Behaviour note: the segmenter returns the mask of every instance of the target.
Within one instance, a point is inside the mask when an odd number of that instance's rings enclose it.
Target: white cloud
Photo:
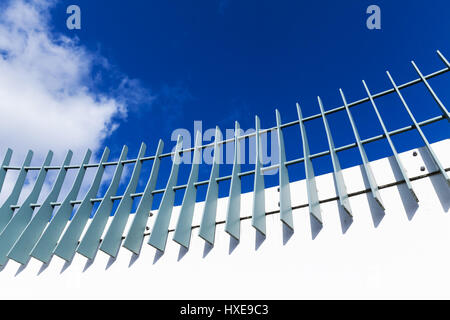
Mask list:
[[[93,74],[94,67],[111,68],[106,59],[80,45],[77,40],[53,33],[49,23],[49,10],[55,2],[50,0],[14,0],[0,6],[0,162],[9,146],[15,151],[14,163],[19,165],[29,148],[35,150],[35,160],[42,161],[49,149],[55,151],[54,164],[62,161],[67,149],[74,150],[74,160],[81,160],[87,148],[96,151],[102,146],[102,142],[117,126],[116,119],[125,117],[128,109],[127,93],[134,92],[129,97],[131,104],[137,104],[141,99],[152,100],[139,86],[139,82],[122,75],[117,81],[117,88],[111,88],[108,93],[98,93],[95,87],[96,82],[103,77]],[[141,92],[141,96],[136,96],[135,92]],[[13,181],[8,180],[8,186]]]

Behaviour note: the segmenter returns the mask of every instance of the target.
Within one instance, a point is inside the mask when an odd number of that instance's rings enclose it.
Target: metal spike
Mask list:
[[[339,199],[339,203],[344,209],[347,214],[352,218],[352,213],[348,195],[339,159],[336,152],[334,143],[329,125],[325,115],[323,105],[319,96],[318,101],[324,125],[327,137],[333,168],[333,176],[335,185]]]
[[[30,253],[47,225],[52,215],[53,209],[50,202],[50,208],[44,204],[37,212],[26,227],[12,249],[8,254],[8,257],[24,265],[30,260]],[[75,191],[78,192],[77,185],[77,181],[81,181],[84,176],[85,170],[83,166],[88,163],[91,156],[91,152],[89,149],[86,153],[76,178],[74,184],[76,190],[72,189],[68,194],[58,211],[64,211],[65,206],[71,208],[70,201],[75,200],[76,196]]]
[[[276,119],[278,142],[278,149],[280,157],[279,172],[279,181],[280,193],[279,197],[280,203],[280,217],[281,221],[287,225],[290,229],[294,229],[291,203],[290,184],[288,170],[285,164],[286,160],[285,148],[284,139],[281,127],[282,125],[281,116],[278,110],[276,110]]]
[[[133,203],[133,198],[130,196],[137,191],[136,190],[139,179],[142,166],[142,158],[144,158],[146,150],[146,145],[142,143],[134,169],[128,185],[120,202],[105,236],[100,246],[100,250],[101,250],[114,258],[117,256],[122,240],[123,233],[128,219],[130,215]]]
[[[39,242],[43,242],[41,246],[41,256],[45,255],[45,259],[49,259],[52,253],[69,262],[72,261],[74,254],[79,243],[79,239],[89,219],[93,206],[91,199],[95,197],[99,189],[104,172],[106,163],[110,154],[110,150],[106,147],[101,158],[92,183],[89,189],[70,222],[59,243],[57,244],[59,238],[69,220],[73,210],[72,206],[69,199],[76,199],[79,190],[85,173],[84,166],[80,170],[71,191],[64,201],[65,201],[61,207],[57,212],[51,221],[49,226]]]
[[[266,223],[265,200],[265,193],[264,174],[262,173],[262,169],[263,165],[261,160],[262,156],[261,150],[260,131],[260,120],[258,116],[255,116],[255,128],[256,132],[255,141],[255,164],[254,187],[253,195],[252,216],[252,226],[257,230],[264,235],[266,235]]]
[[[196,136],[194,153],[190,175],[188,181],[179,215],[173,238],[174,241],[188,249],[190,244],[193,218],[196,200],[197,189],[195,184],[198,180],[199,169],[199,165],[201,161],[202,150],[201,146],[202,144],[202,133],[197,132]]]
[[[93,259],[95,255],[100,242],[101,237],[110,215],[114,204],[114,201],[110,198],[115,195],[118,189],[124,166],[123,162],[126,159],[128,151],[128,147],[124,146],[110,185],[103,198],[91,222],[76,251],[89,259]]]
[[[2,205],[0,209],[0,231],[4,228],[11,218],[14,212],[11,206],[17,204],[21,192],[27,175],[27,170],[24,168],[30,165],[33,155],[33,151],[29,150],[23,164],[20,170],[15,184],[9,196]]]
[[[149,244],[162,252],[164,252],[166,246],[168,234],[168,228],[169,226],[175,199],[175,190],[172,189],[177,183],[180,161],[181,163],[180,153],[183,141],[182,136],[179,136],[174,154],[171,173],[167,183],[165,192],[161,201],[160,207],[158,211],[148,243]]]
[[[348,106],[346,99],[342,90],[340,88],[340,93],[349,119],[353,130],[356,141],[363,163],[363,167],[371,190],[374,197],[376,201],[383,210],[386,210],[380,196],[378,186],[375,179],[367,156],[364,147],[362,143],[357,129],[351,113]]]
[[[381,116],[372,96],[364,80],[363,79],[363,84],[379,121],[384,133],[393,153],[395,159],[398,167],[404,180],[414,199],[418,202],[419,200],[416,195],[412,187],[412,184],[402,163],[388,131]]]
[[[212,245],[214,245],[215,237],[216,222],[217,206],[219,186],[216,180],[219,176],[219,168],[221,156],[221,152],[219,143],[222,139],[222,135],[218,127],[216,127],[215,139],[214,148],[214,156],[208,188],[206,197],[204,205],[203,213],[199,232],[199,236],[207,242]]]
[[[316,185],[315,176],[312,162],[310,158],[310,151],[305,127],[301,111],[300,106],[297,102],[297,110],[298,114],[303,146],[303,151],[305,167],[306,182],[308,199],[308,204],[311,217],[315,218],[322,225],[322,219],[317,188]]]
[[[240,230],[241,188],[241,181],[239,175],[241,171],[240,167],[241,161],[241,150],[239,141],[240,131],[241,130],[238,122],[236,122],[235,125],[234,152],[234,157],[231,181],[230,186],[230,190],[227,205],[225,231],[231,236],[237,240],[241,239],[240,238]]]
[[[425,144],[426,148],[430,154],[431,157],[441,173],[449,185],[450,187],[450,180],[444,168],[437,157],[422,130],[411,111],[399,89],[389,72],[387,70],[387,74],[404,107],[409,115],[413,123],[415,128],[416,128]]]
[[[6,153],[2,164],[0,168],[0,192],[1,192],[3,185],[7,172],[8,171],[4,168],[10,164],[10,162],[12,155],[13,151],[10,149],[8,149]]]
[[[153,195],[152,193],[155,189],[160,166],[160,156],[163,150],[164,144],[160,139],[153,164],[151,173],[137,209],[133,221],[123,244],[124,247],[136,254],[140,253],[146,225],[153,202]]]

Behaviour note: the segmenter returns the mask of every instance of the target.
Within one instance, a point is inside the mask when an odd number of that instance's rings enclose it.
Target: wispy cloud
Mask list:
[[[150,105],[154,99],[138,80],[132,79],[123,74],[104,57],[83,47],[78,40],[54,33],[49,23],[50,19],[49,11],[56,1],[50,0],[14,0],[0,3],[0,162],[9,146],[14,149],[14,162],[18,165],[29,148],[35,151],[35,163],[42,160],[50,148],[55,152],[54,163],[61,162],[68,148],[74,150],[74,161],[79,161],[88,147],[95,152],[101,148],[103,142],[118,126],[118,119],[125,119],[130,109],[140,105]],[[8,175],[7,184],[14,183]]]
[[[115,84],[105,90],[100,90],[95,86],[112,68],[105,58],[96,53],[90,52],[74,39],[52,33],[49,24],[48,12],[55,1],[43,0],[14,0],[5,5],[0,15],[0,107],[2,114],[0,118],[0,148],[13,147],[19,152],[23,153],[27,147],[43,151],[51,147],[57,153],[64,152],[69,146],[76,151],[89,147],[97,151],[103,140],[114,130],[116,117],[125,117],[130,106],[139,104],[144,101],[151,102],[152,98],[140,84],[138,80],[130,79],[125,75],[115,72]]]

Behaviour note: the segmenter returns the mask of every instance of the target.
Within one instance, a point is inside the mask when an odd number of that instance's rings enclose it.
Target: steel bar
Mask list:
[[[6,225],[0,226],[0,237],[5,243],[8,242],[7,238],[10,233],[15,227],[15,226],[21,219],[23,217],[25,218],[32,215],[34,209],[30,207],[30,204],[36,202],[38,199],[45,181],[47,174],[47,170],[44,169],[44,166],[49,165],[53,157],[53,152],[49,151],[47,155],[35,181],[32,189],[30,193],[23,202],[21,207],[9,220]],[[6,253],[2,250],[6,251],[7,247],[2,247],[0,242],[0,265],[2,259],[6,261]],[[1,236],[11,222],[12,224],[8,232],[2,238]]]
[[[142,165],[141,159],[145,156],[146,146],[143,142],[138,155],[138,160],[136,163],[128,185],[120,202],[110,225],[100,246],[100,249],[115,259],[119,251],[122,240],[123,233],[127,222],[130,215],[133,204],[133,199],[130,195],[135,192],[137,187],[141,171]]]
[[[241,239],[240,238],[240,224],[241,202],[241,180],[239,176],[241,169],[240,165],[241,163],[241,147],[239,141],[240,131],[241,131],[239,123],[235,121],[235,135],[234,150],[233,167],[232,171],[229,195],[227,203],[226,219],[225,230],[228,234],[237,240]]]
[[[420,70],[417,66],[414,61],[410,61],[416,71],[420,77],[422,81],[430,93],[440,109],[442,113],[447,120],[448,121],[450,121],[450,117],[448,111],[442,102],[436,94],[429,83],[425,78]]]
[[[80,204],[58,244],[57,243],[58,239],[69,219],[71,211],[69,206],[61,214],[57,213],[50,223],[49,228],[53,227],[54,236],[52,236],[46,253],[50,256],[49,252],[54,251],[54,254],[69,262],[72,260],[79,242],[80,237],[87,223],[92,212],[93,205],[94,203],[89,199],[96,195],[99,189],[105,168],[103,164],[107,161],[110,154],[110,150],[105,148],[92,183],[84,198]],[[80,170],[79,173],[81,181],[86,169]],[[75,195],[78,191],[79,187],[74,192]],[[73,205],[74,202],[69,202]]]
[[[196,200],[197,190],[195,183],[197,182],[199,173],[199,164],[201,163],[202,155],[202,151],[200,147],[202,142],[202,134],[197,131],[195,143],[195,147],[190,174],[186,188],[178,219],[173,238],[173,240],[187,249],[189,248],[191,236],[193,219]]]
[[[95,257],[100,241],[102,234],[110,216],[114,203],[110,198],[112,196],[116,194],[120,182],[124,167],[123,160],[127,157],[128,147],[124,145],[119,161],[121,164],[116,167],[113,177],[104,197],[97,210],[76,251],[89,259],[93,259]]]
[[[11,218],[14,212],[11,206],[16,205],[19,198],[27,175],[27,171],[25,170],[25,166],[29,166],[34,153],[30,150],[28,152],[21,169],[19,173],[15,184],[10,194],[3,204],[0,209],[0,231],[4,228]]]
[[[450,180],[444,168],[437,157],[422,130],[420,126],[416,120],[404,98],[395,82],[389,72],[387,70],[387,74],[396,92],[409,116],[418,132],[422,139],[432,159],[443,176],[450,186]]]
[[[291,201],[290,183],[289,178],[288,170],[286,166],[286,157],[284,140],[283,133],[281,127],[282,124],[280,112],[276,109],[277,137],[278,135],[278,149],[280,161],[279,166],[279,192],[280,214],[280,218],[283,223],[291,229],[294,229],[292,212]]]
[[[361,141],[357,128],[351,113],[348,107],[346,99],[342,90],[340,88],[340,92],[352,128],[361,157],[362,158],[364,171],[368,181],[372,194],[376,201],[383,210],[385,210],[385,208],[380,195],[376,181],[367,156],[362,142]]]
[[[450,71],[450,64],[440,51],[436,51],[447,67],[423,76],[423,78],[418,78],[402,84],[397,87],[400,90],[410,87],[423,81],[423,79],[428,80],[436,77]],[[393,89],[389,89],[384,91],[373,94],[371,98],[376,99],[388,95],[396,91]],[[371,101],[368,97],[348,103],[347,107],[350,108]],[[340,111],[345,110],[345,106],[341,106],[325,111],[325,116]],[[284,124],[281,127],[282,129],[300,124],[299,123],[298,119]],[[321,117],[321,114],[316,114],[305,118],[302,121],[307,122]],[[278,127],[274,127],[260,130],[260,135],[272,131],[276,131]],[[252,137],[256,134],[254,133],[239,136],[239,140],[247,139]],[[20,170],[22,167],[10,166],[5,166],[4,170]],[[173,152],[158,155],[160,159],[173,156]],[[130,159],[128,160],[124,160],[122,164],[136,163],[137,159]],[[233,139],[223,140],[218,144],[222,144],[234,142],[234,138]],[[26,166],[25,171],[34,170],[39,170],[39,167],[32,167]],[[193,151],[193,148],[188,148],[180,151],[180,154]],[[86,164],[85,168],[98,167],[100,164]],[[50,167],[46,167],[47,170],[59,170],[62,168],[55,166]],[[203,149],[214,146],[214,143],[202,145],[201,148]],[[114,166],[118,164],[118,162],[109,162],[104,164],[106,166]],[[142,161],[147,161],[154,160],[154,156],[142,158]],[[69,166],[65,169],[79,169],[79,166]]]
[[[416,129],[414,125],[404,127],[387,132],[391,137],[403,133],[414,130]],[[432,124],[445,119],[444,115],[440,115],[417,123],[422,127]],[[375,136],[360,141],[363,145],[384,139],[386,136],[383,134]],[[358,146],[356,142],[347,145],[335,148],[336,153],[355,148]],[[330,150],[320,152],[310,155],[310,159],[318,158],[330,155]],[[285,162],[286,167],[304,162],[304,157],[291,160]],[[263,172],[270,171],[278,169],[279,165],[271,165],[273,166],[264,167],[260,170]],[[255,174],[255,170],[248,170],[250,171],[241,172],[239,175],[240,178],[246,176]],[[219,182],[229,180],[233,177],[230,175],[217,178],[216,181]],[[195,183],[196,187],[209,184],[209,180],[206,180]],[[152,195],[164,193],[166,189],[153,190]],[[104,198],[91,198],[90,201],[94,203],[101,202]],[[187,188],[186,184],[181,186],[174,186],[173,189],[176,190]],[[134,198],[141,197],[144,193],[135,193],[130,196]],[[118,200],[122,199],[122,196],[112,196],[110,200]],[[71,201],[72,205],[81,204],[82,200]],[[20,205],[10,205],[11,210],[20,208]],[[61,205],[60,201],[50,204],[55,207]],[[30,204],[33,208],[41,206],[41,204]],[[98,165],[91,166],[86,164],[84,168],[98,167]],[[80,165],[75,167],[80,168]]]
[[[8,254],[8,257],[22,264],[26,264],[30,258],[30,253],[36,243],[47,225],[52,215],[53,209],[51,201],[49,204],[44,204],[37,212],[26,227],[13,247]],[[71,209],[70,200],[76,197],[75,191],[70,191],[66,197],[66,206]],[[81,181],[84,176],[85,169],[80,169],[75,179],[75,186],[77,181]],[[88,163],[91,156],[91,152],[89,149],[86,153],[82,164]],[[63,204],[59,210],[64,210],[64,206]]]
[[[182,136],[179,136],[175,150],[171,172],[167,183],[166,190],[163,196],[150,236],[148,243],[159,251],[164,252],[166,246],[168,234],[168,230],[174,205],[175,196],[175,192],[173,189],[177,182],[179,170],[179,166],[181,162],[180,151],[182,148],[183,141]]]
[[[160,139],[157,149],[149,179],[143,193],[135,214],[135,216],[123,244],[123,247],[138,255],[140,252],[144,236],[145,229],[153,201],[153,196],[152,192],[155,188],[159,172],[160,164],[160,160],[159,156],[162,152],[165,144]]]
[[[86,168],[82,167],[79,171],[71,189],[59,209],[52,218],[49,224],[36,244],[31,253],[31,256],[45,263],[49,263],[59,239],[65,228],[73,212],[73,206],[71,201],[76,198],[80,190],[82,182],[85,176]],[[85,197],[86,200],[95,195],[99,187],[104,168],[101,164],[98,168],[94,181]],[[91,211],[92,206],[86,205],[84,200],[77,210],[77,215],[88,207]],[[109,156],[110,151],[107,147],[105,149],[100,163],[104,162]],[[75,221],[73,217],[68,229],[70,229]]]
[[[297,102],[297,109],[299,120],[300,129],[302,138],[304,160],[305,166],[305,171],[307,192],[309,208],[310,215],[314,218],[321,224],[323,223],[322,219],[318,193],[315,178],[314,170],[312,162],[310,158],[310,150],[306,130],[303,119],[302,113],[299,105]]]
[[[216,222],[217,206],[218,198],[219,186],[216,180],[219,176],[219,168],[221,156],[221,147],[218,142],[222,140],[222,135],[218,127],[216,127],[214,147],[214,154],[213,161],[208,188],[204,205],[201,223],[200,225],[199,236],[207,242],[212,245],[214,245],[215,238]]]
[[[333,168],[333,175],[335,186],[339,199],[339,204],[350,217],[352,217],[352,212],[346,187],[341,168],[340,162],[336,152],[334,143],[329,125],[326,117],[324,113],[324,109],[322,101],[320,97],[318,97],[318,101],[321,113],[328,142],[330,155],[331,157]]]
[[[40,171],[40,172],[32,191],[22,206],[16,213],[5,228],[0,235],[0,264],[6,263],[8,259],[7,255],[10,251],[32,218],[34,209],[29,205],[33,202],[37,200],[41,191],[48,171],[44,169]],[[56,200],[61,190],[67,171],[66,169],[61,169],[58,174],[51,190],[44,201],[42,207],[37,211],[54,211],[50,204],[51,202]],[[65,158],[63,166],[70,164],[73,154],[73,152],[69,150]],[[43,166],[50,164],[53,154],[54,153],[50,152]]]
[[[7,169],[6,168],[10,163],[13,151],[12,150],[8,148],[6,153],[2,164],[0,168],[0,192],[1,192],[5,178],[7,173]]]
[[[260,135],[259,133],[260,129],[260,120],[258,116],[255,116],[255,131],[256,135],[255,144],[255,162],[254,185],[253,195],[252,212],[252,226],[257,230],[264,235],[266,235],[265,194],[265,190],[264,175],[261,170],[263,166],[262,161],[262,157]]]
[[[406,170],[403,165],[393,142],[376,105],[373,99],[369,89],[364,80],[362,82],[364,86],[373,108],[376,114],[380,124],[383,130],[383,132],[390,146],[393,153],[394,157],[401,174],[406,183],[407,187],[414,199],[418,202],[419,200],[413,189],[411,182],[409,178]]]

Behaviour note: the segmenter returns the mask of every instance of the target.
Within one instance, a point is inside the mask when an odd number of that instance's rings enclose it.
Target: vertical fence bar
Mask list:
[[[290,186],[288,170],[285,164],[286,162],[286,156],[285,149],[284,138],[281,127],[282,125],[281,116],[278,110],[276,110],[276,120],[278,140],[278,148],[280,160],[279,167],[279,183],[280,217],[281,221],[286,224],[289,228],[294,229],[292,211],[291,201]]]
[[[181,161],[180,152],[182,149],[183,141],[182,136],[178,136],[176,147],[174,152],[172,168],[160,206],[148,242],[148,244],[162,252],[164,252],[166,246],[170,221],[174,205],[175,195],[175,190],[173,190],[177,183],[179,168]]]
[[[369,161],[362,143],[354,121],[351,113],[348,106],[346,99],[342,90],[340,88],[340,93],[352,128],[356,141],[363,163],[363,167],[372,193],[376,201],[383,210],[385,210],[379,191],[378,186],[374,177]]]
[[[310,158],[310,152],[308,140],[306,130],[303,119],[302,113],[299,105],[297,102],[297,109],[302,139],[304,160],[305,168],[306,181],[308,200],[309,211],[311,216],[312,217],[321,224],[323,223],[322,220],[321,212],[317,187],[316,184],[314,171],[312,162]]]
[[[37,193],[33,198],[29,200],[28,204],[22,205],[0,235],[0,264],[6,263],[8,254],[30,221],[32,217],[34,209],[31,207],[31,203],[37,200],[40,190],[32,190]],[[45,211],[50,212],[54,209],[51,205],[52,202],[56,201],[62,187],[67,171],[64,167],[69,165],[73,156],[73,152],[69,150],[58,174],[51,191],[43,202],[41,206],[37,211]],[[44,168],[41,172],[42,185],[45,179],[46,171]]]
[[[71,220],[59,243],[58,240],[66,225],[70,218],[72,211],[72,206],[69,199],[76,199],[79,190],[86,170],[82,166],[74,183],[74,187],[64,201],[65,201],[54,217],[51,221],[49,226],[46,231],[46,237],[43,236],[41,241],[45,241],[45,254],[48,259],[52,253],[69,262],[73,259],[78,243],[79,239],[92,211],[93,205],[91,199],[95,197],[98,191],[105,169],[104,163],[108,160],[110,153],[109,149],[105,148],[92,183],[80,205]],[[87,163],[89,159],[87,155],[84,161]]]
[[[29,150],[23,164],[20,170],[15,184],[11,192],[11,193],[5,201],[0,209],[0,231],[4,228],[12,216],[14,211],[10,206],[17,204],[21,192],[27,175],[27,170],[24,168],[30,165],[33,155],[33,151]]]
[[[241,181],[239,175],[241,171],[240,167],[241,161],[241,152],[239,139],[240,133],[240,127],[238,122],[235,122],[234,154],[233,166],[231,179],[229,196],[227,204],[226,218],[225,231],[231,236],[237,240],[241,239],[240,238],[240,227],[241,195]]]
[[[2,164],[0,168],[0,192],[1,192],[3,185],[7,172],[8,171],[4,168],[10,164],[10,162],[12,155],[13,152],[9,147],[6,153]]]
[[[425,78],[420,70],[417,66],[414,61],[411,61],[411,63],[421,79],[424,84],[441,110],[447,121],[450,121],[449,113],[448,111],[442,102],[436,94],[428,82]]]
[[[333,176],[335,184],[339,199],[339,203],[347,214],[352,218],[352,213],[348,195],[339,159],[336,152],[334,143],[329,125],[325,115],[324,109],[322,101],[320,97],[318,97],[318,101],[327,137],[333,168]]]
[[[160,156],[163,150],[164,144],[160,139],[157,149],[150,176],[137,209],[133,221],[123,244],[125,248],[136,254],[140,253],[141,248],[144,236],[145,229],[153,202],[153,195],[152,193],[155,189],[160,166]]]
[[[45,263],[49,263],[60,236],[68,222],[73,211],[73,206],[69,198],[75,199],[83,182],[81,176],[80,179],[76,180],[73,185],[70,194],[66,198],[63,203],[50,222],[49,226],[47,228],[32,251],[31,256]],[[109,156],[109,150],[105,149],[104,155]]]
[[[400,170],[402,176],[405,181],[406,185],[413,197],[417,203],[419,201],[412,187],[411,182],[403,165],[400,159],[397,151],[390,136],[389,132],[388,132],[383,120],[375,103],[373,97],[364,80],[362,81],[373,108],[382,127],[384,135],[385,135],[388,142],[390,146],[397,164]]]
[[[98,248],[102,234],[106,225],[114,204],[114,201],[110,198],[115,195],[118,189],[124,166],[123,161],[126,159],[128,151],[128,147],[124,146],[114,174],[109,187],[105,194],[103,199],[100,204],[97,211],[94,216],[91,223],[88,228],[77,249],[77,252],[90,259],[94,258]]]
[[[135,193],[139,179],[142,166],[142,159],[145,155],[146,149],[146,145],[142,143],[137,159],[130,181],[124,193],[110,225],[100,246],[100,250],[101,250],[114,258],[117,256],[122,240],[124,230],[132,209],[133,201],[131,194]]]
[[[214,155],[208,188],[206,197],[204,205],[203,213],[199,232],[199,236],[207,242],[212,245],[214,245],[215,238],[216,222],[217,206],[219,187],[218,182],[215,180],[219,178],[219,168],[221,156],[221,152],[219,143],[222,139],[222,135],[218,127],[216,127],[214,150]]]
[[[53,152],[49,151],[40,169],[37,177],[33,187],[30,193],[26,198],[19,209],[14,216],[14,217],[18,215],[18,213],[20,218],[22,215],[27,216],[32,214],[33,210],[30,205],[38,200],[41,191],[47,174],[47,169],[46,171],[45,166],[49,166],[53,157]],[[4,231],[9,223],[14,219],[12,215],[6,225],[2,225],[0,229],[0,234]],[[0,244],[0,260],[2,256],[2,249]],[[5,253],[3,257],[5,260]]]
[[[265,199],[265,193],[264,174],[262,173],[262,169],[263,165],[261,160],[262,156],[261,150],[260,129],[260,120],[258,116],[255,116],[255,163],[254,186],[252,208],[252,226],[262,234],[266,236],[266,222]]]
[[[22,264],[26,264],[29,260],[31,251],[41,235],[52,216],[53,208],[50,203],[50,209],[47,205],[43,205],[34,216],[30,222],[22,233],[12,249],[8,254],[8,257]],[[91,152],[89,149],[86,153],[83,161],[75,179],[74,185],[67,195],[58,212],[63,212],[68,207],[67,211],[72,207],[70,203],[71,200],[75,200],[79,187],[84,176],[85,170],[84,165],[88,163],[91,156]],[[52,228],[48,228],[49,232]]]
[[[189,248],[192,229],[192,224],[196,200],[197,189],[195,184],[198,180],[199,169],[199,165],[201,161],[202,149],[201,147],[202,143],[202,134],[197,132],[196,136],[194,152],[190,174],[184,196],[178,219],[173,238],[173,240],[187,249]]]
[[[430,154],[432,159],[447,182],[450,186],[450,180],[444,168],[437,157],[422,130],[411,111],[399,89],[389,72],[387,70],[387,74],[395,90],[403,105],[405,109],[409,115],[414,125],[414,126],[419,133],[422,139],[425,144],[426,148]]]

